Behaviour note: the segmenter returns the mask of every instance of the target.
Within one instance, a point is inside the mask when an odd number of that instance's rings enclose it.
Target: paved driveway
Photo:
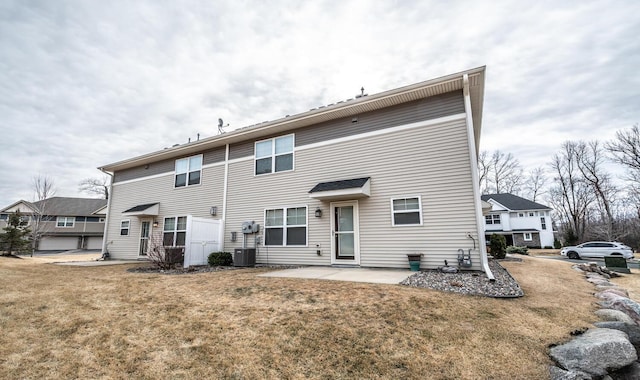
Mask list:
[[[551,256],[537,256],[535,257],[556,260],[565,261],[578,264],[584,263],[595,262],[600,266],[604,266],[605,264],[603,258],[594,258],[574,259],[570,259],[565,256],[559,255],[555,255]],[[627,262],[628,267],[638,269],[640,268],[640,261],[637,259],[628,259]]]

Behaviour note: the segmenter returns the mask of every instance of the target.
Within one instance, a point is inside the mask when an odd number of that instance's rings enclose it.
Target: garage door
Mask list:
[[[102,248],[102,244],[103,240],[102,237],[87,237],[86,249],[91,250],[101,250]]]
[[[78,243],[78,237],[44,237],[40,242],[39,246],[39,250],[70,250],[77,249]]]

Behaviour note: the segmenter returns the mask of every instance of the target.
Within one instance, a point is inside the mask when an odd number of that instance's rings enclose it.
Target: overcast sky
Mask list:
[[[58,196],[80,196],[77,183],[84,178],[102,176],[96,167],[197,138],[215,135],[220,117],[234,129],[353,97],[363,85],[369,95],[478,66],[487,65],[481,150],[499,149],[514,153],[526,169],[546,165],[565,139],[611,139],[617,130],[631,127],[640,120],[640,1],[475,1],[211,1],[126,1],[0,0],[0,208],[22,199],[33,200],[32,178],[38,174],[51,176],[56,183]]]

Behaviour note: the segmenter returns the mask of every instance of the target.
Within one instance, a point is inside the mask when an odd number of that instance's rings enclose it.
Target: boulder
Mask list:
[[[617,321],[629,324],[634,324],[633,319],[626,314],[618,310],[612,309],[599,309],[594,313],[599,317],[605,321]]]
[[[640,326],[633,324],[628,324],[623,322],[617,321],[605,321],[593,323],[595,326],[600,328],[613,329],[621,331],[627,334],[629,340],[635,347],[640,346]]]
[[[629,298],[629,295],[627,290],[622,288],[616,287],[610,287],[612,288],[607,288],[597,293],[596,294],[597,297],[599,294],[610,293],[623,297],[625,297]]]
[[[634,322],[636,324],[640,325],[640,304],[628,298],[620,297],[613,300],[602,301],[607,303],[607,308],[619,310],[623,312],[629,316]]]
[[[635,380],[640,379],[640,362],[635,362],[619,370],[610,373],[610,377],[615,380]]]
[[[607,290],[595,293],[595,296],[600,299],[611,301],[614,301],[620,298],[626,298],[628,297],[624,296],[621,295],[616,292],[612,292]]]
[[[567,371],[555,366],[550,366],[550,379],[553,380],[591,380],[592,376],[588,374],[581,372],[571,371]]]
[[[607,374],[609,370],[616,370],[631,364],[637,360],[637,354],[635,349],[624,332],[612,329],[596,328],[588,331],[565,344],[553,347],[550,351],[551,358],[557,362],[560,367],[569,371],[580,372],[584,372],[594,376],[603,376]]]

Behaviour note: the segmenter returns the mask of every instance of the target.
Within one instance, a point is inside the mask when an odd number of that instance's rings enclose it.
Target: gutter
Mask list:
[[[491,282],[495,281],[495,278],[489,267],[486,249],[486,240],[485,238],[481,202],[481,196],[479,188],[479,180],[477,162],[477,153],[476,149],[471,104],[469,85],[469,76],[465,73],[463,76],[463,88],[464,100],[467,122],[467,129],[469,153],[472,181],[476,219],[476,228],[478,236],[479,248],[482,268]]]
[[[111,215],[111,203],[113,196],[113,192],[112,194],[113,189],[112,185],[113,185],[114,174],[108,172],[102,168],[98,168],[102,173],[109,175],[110,179],[109,188],[109,193],[107,201],[107,205],[105,223],[103,235],[103,240],[101,252],[103,256],[103,258],[106,252],[107,254],[108,228],[109,224]]]

